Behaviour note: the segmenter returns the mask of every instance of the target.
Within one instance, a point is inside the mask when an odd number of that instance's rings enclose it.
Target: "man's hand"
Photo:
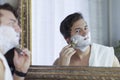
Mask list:
[[[22,54],[17,53],[16,49],[15,51],[14,49],[14,61],[15,69],[18,71],[25,73],[28,71],[30,64],[30,51],[27,50],[29,49],[23,49],[21,53]]]
[[[59,65],[64,66],[69,66],[71,58],[76,52],[76,50],[75,49],[70,46],[72,45],[68,45],[64,47],[60,53],[59,64]]]

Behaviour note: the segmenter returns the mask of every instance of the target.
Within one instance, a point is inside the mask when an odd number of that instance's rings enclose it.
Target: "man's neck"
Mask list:
[[[90,45],[86,50],[87,51],[83,52],[79,50],[77,50],[77,57],[78,55],[80,59],[81,59],[85,57],[90,55],[91,47]]]

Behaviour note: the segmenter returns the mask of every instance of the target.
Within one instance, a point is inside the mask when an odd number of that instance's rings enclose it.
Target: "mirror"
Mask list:
[[[23,43],[30,49],[32,49],[32,65],[52,65],[55,60],[59,55],[59,53],[61,50],[66,44],[65,40],[64,39],[59,30],[59,27],[62,20],[68,15],[75,12],[81,12],[86,20],[91,32],[92,40],[94,42],[108,46],[114,46],[116,51],[118,51],[118,53],[116,54],[119,59],[119,46],[118,43],[119,39],[120,41],[119,30],[119,19],[120,19],[118,15],[120,13],[117,7],[119,6],[118,2],[120,1],[118,0],[114,1],[110,0],[105,0],[107,1],[101,0],[77,0],[62,0],[58,1],[54,0],[51,1],[47,0],[41,1],[43,0],[35,0],[37,1],[31,0],[33,1],[25,0],[21,0],[20,3],[22,7],[20,9],[21,18],[20,18],[22,27],[26,31],[23,34],[24,37],[22,43]],[[118,46],[118,47],[115,47],[116,46]],[[31,14],[32,12],[32,16]]]
[[[118,22],[120,18],[117,18],[117,14],[119,14],[119,10],[115,10],[118,9],[116,5],[118,5],[119,0],[117,0],[114,2],[111,0],[78,0],[62,0],[58,1],[54,0],[50,1],[46,0],[42,1],[37,0],[35,1],[33,0],[32,3],[32,53],[34,53],[32,56],[33,65],[52,65],[55,59],[58,57],[61,50],[66,44],[65,40],[64,39],[59,30],[59,27],[62,20],[68,15],[75,12],[80,12],[82,13],[90,28],[92,37],[92,41],[94,42],[108,46],[116,46],[116,41],[117,43],[120,39],[119,35],[116,35],[120,32],[118,30],[119,28],[119,22]],[[117,13],[115,12],[117,11]]]
[[[25,30],[25,33],[23,33],[24,38],[21,39],[23,39],[22,43],[23,43],[30,49],[32,49],[32,54],[32,64],[35,65],[52,65],[54,61],[59,55],[59,53],[61,50],[66,44],[65,40],[64,39],[59,30],[59,27],[62,20],[68,15],[75,12],[82,12],[82,13],[90,28],[92,39],[92,41],[98,43],[109,46],[116,46],[119,44],[117,44],[120,39],[120,36],[117,34],[119,34],[117,30],[119,30],[119,22],[118,22],[120,18],[117,18],[117,14],[119,14],[119,10],[118,10],[115,9],[117,4],[119,1],[120,0],[112,1],[113,0],[107,1],[101,0],[97,1],[93,0],[89,1],[90,0],[81,0],[67,1],[69,0],[63,1],[65,0],[57,1],[49,1],[45,0],[43,1],[35,0],[37,1],[31,0],[33,1],[25,0],[20,0],[21,9],[20,7],[21,18],[20,21],[23,26],[23,30]],[[119,50],[119,46],[118,49],[116,50]],[[31,12],[32,14],[32,15],[30,14]],[[32,12],[31,10],[32,8]]]

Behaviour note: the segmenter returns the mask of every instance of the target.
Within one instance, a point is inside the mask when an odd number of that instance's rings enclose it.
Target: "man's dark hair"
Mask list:
[[[83,17],[81,13],[74,13],[69,15],[61,22],[60,27],[60,31],[61,33],[64,37],[66,39],[71,37],[71,28],[75,22],[81,19],[83,19]]]
[[[0,9],[7,10],[12,12],[17,19],[18,16],[15,8],[14,8],[8,3],[4,3],[6,4],[0,5]],[[2,16],[1,12],[0,15],[1,16]]]

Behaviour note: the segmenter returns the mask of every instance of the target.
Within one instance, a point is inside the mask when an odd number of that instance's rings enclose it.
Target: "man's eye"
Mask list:
[[[87,30],[89,28],[85,27],[84,30]]]
[[[78,33],[81,31],[79,30],[74,31],[77,33]]]
[[[15,23],[12,22],[8,23],[10,26],[13,26],[14,24]]]
[[[89,28],[86,26],[85,25],[84,30],[87,30]]]

